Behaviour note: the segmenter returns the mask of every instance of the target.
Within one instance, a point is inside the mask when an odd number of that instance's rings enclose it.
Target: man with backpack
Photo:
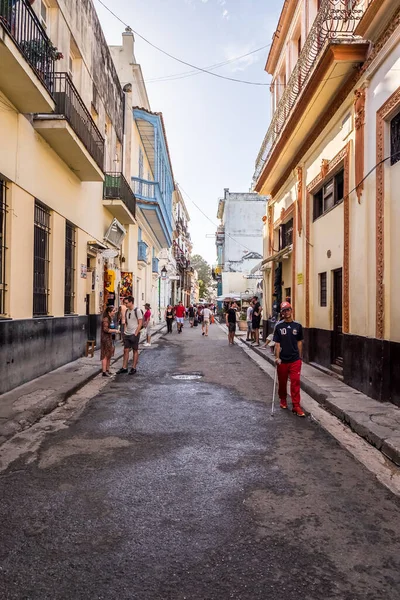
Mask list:
[[[127,308],[125,315],[124,353],[123,356],[123,366],[116,372],[119,374],[128,373],[129,352],[132,348],[133,354],[133,362],[132,367],[129,372],[129,374],[135,374],[139,356],[139,348],[140,334],[143,324],[143,312],[138,308],[134,308],[134,299],[131,295],[125,299]]]

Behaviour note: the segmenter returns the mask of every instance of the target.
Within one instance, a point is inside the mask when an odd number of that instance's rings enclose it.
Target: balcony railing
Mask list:
[[[252,184],[256,183],[265,165],[268,161],[279,137],[300,96],[311,76],[320,56],[328,43],[353,43],[361,39],[353,33],[363,14],[363,0],[323,0],[322,4],[312,26],[306,41],[273,116],[256,161],[256,167]]]
[[[152,272],[158,274],[159,272],[159,259],[154,257],[152,260]]]
[[[141,261],[148,263],[147,262],[147,257],[148,247],[146,243],[142,241],[139,241],[138,244],[138,260]]]
[[[34,70],[39,78],[48,90],[51,91],[51,86],[55,60],[60,56],[56,49],[51,42],[35,13],[27,0],[0,0],[0,23],[7,31],[27,61]]]
[[[163,196],[158,182],[151,181],[136,177],[132,177],[132,186],[134,193],[137,198],[142,198],[153,201],[157,202],[159,206],[165,222],[167,225],[168,229],[172,228],[172,215],[168,214],[165,206]]]
[[[68,74],[64,73],[55,73],[53,79],[53,95],[56,102],[56,113],[64,116],[72,128],[92,157],[100,169],[104,169],[104,140],[78,92]]]
[[[120,199],[126,206],[132,215],[136,218],[136,198],[129,184],[122,173],[115,173],[109,172],[105,174],[105,178],[103,190],[103,198],[111,200],[116,199]]]

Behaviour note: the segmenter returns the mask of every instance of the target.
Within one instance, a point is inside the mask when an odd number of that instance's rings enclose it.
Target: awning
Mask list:
[[[94,250],[98,251],[102,251],[107,249],[107,246],[104,244],[96,240],[92,240],[87,242],[87,246]]]
[[[270,262],[275,262],[280,260],[281,259],[289,258],[293,250],[293,245],[291,245],[262,261],[261,266],[261,270],[263,270],[263,267]]]

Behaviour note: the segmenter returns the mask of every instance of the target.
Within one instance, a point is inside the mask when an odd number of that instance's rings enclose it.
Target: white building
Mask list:
[[[259,264],[262,259],[263,251],[263,219],[266,209],[267,197],[254,193],[231,193],[228,188],[224,189],[224,198],[219,200],[217,216],[221,223],[216,233],[216,242],[218,261],[218,265],[214,271],[218,284],[218,296],[245,293],[255,293],[257,280],[250,275],[251,270]]]

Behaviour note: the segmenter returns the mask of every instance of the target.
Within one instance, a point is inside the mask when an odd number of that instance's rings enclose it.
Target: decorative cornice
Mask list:
[[[321,185],[324,180],[334,173],[336,169],[345,158],[348,152],[348,144],[341,151],[334,156],[332,160],[323,159],[320,172],[310,183],[307,187],[307,193],[312,193],[315,189]]]

